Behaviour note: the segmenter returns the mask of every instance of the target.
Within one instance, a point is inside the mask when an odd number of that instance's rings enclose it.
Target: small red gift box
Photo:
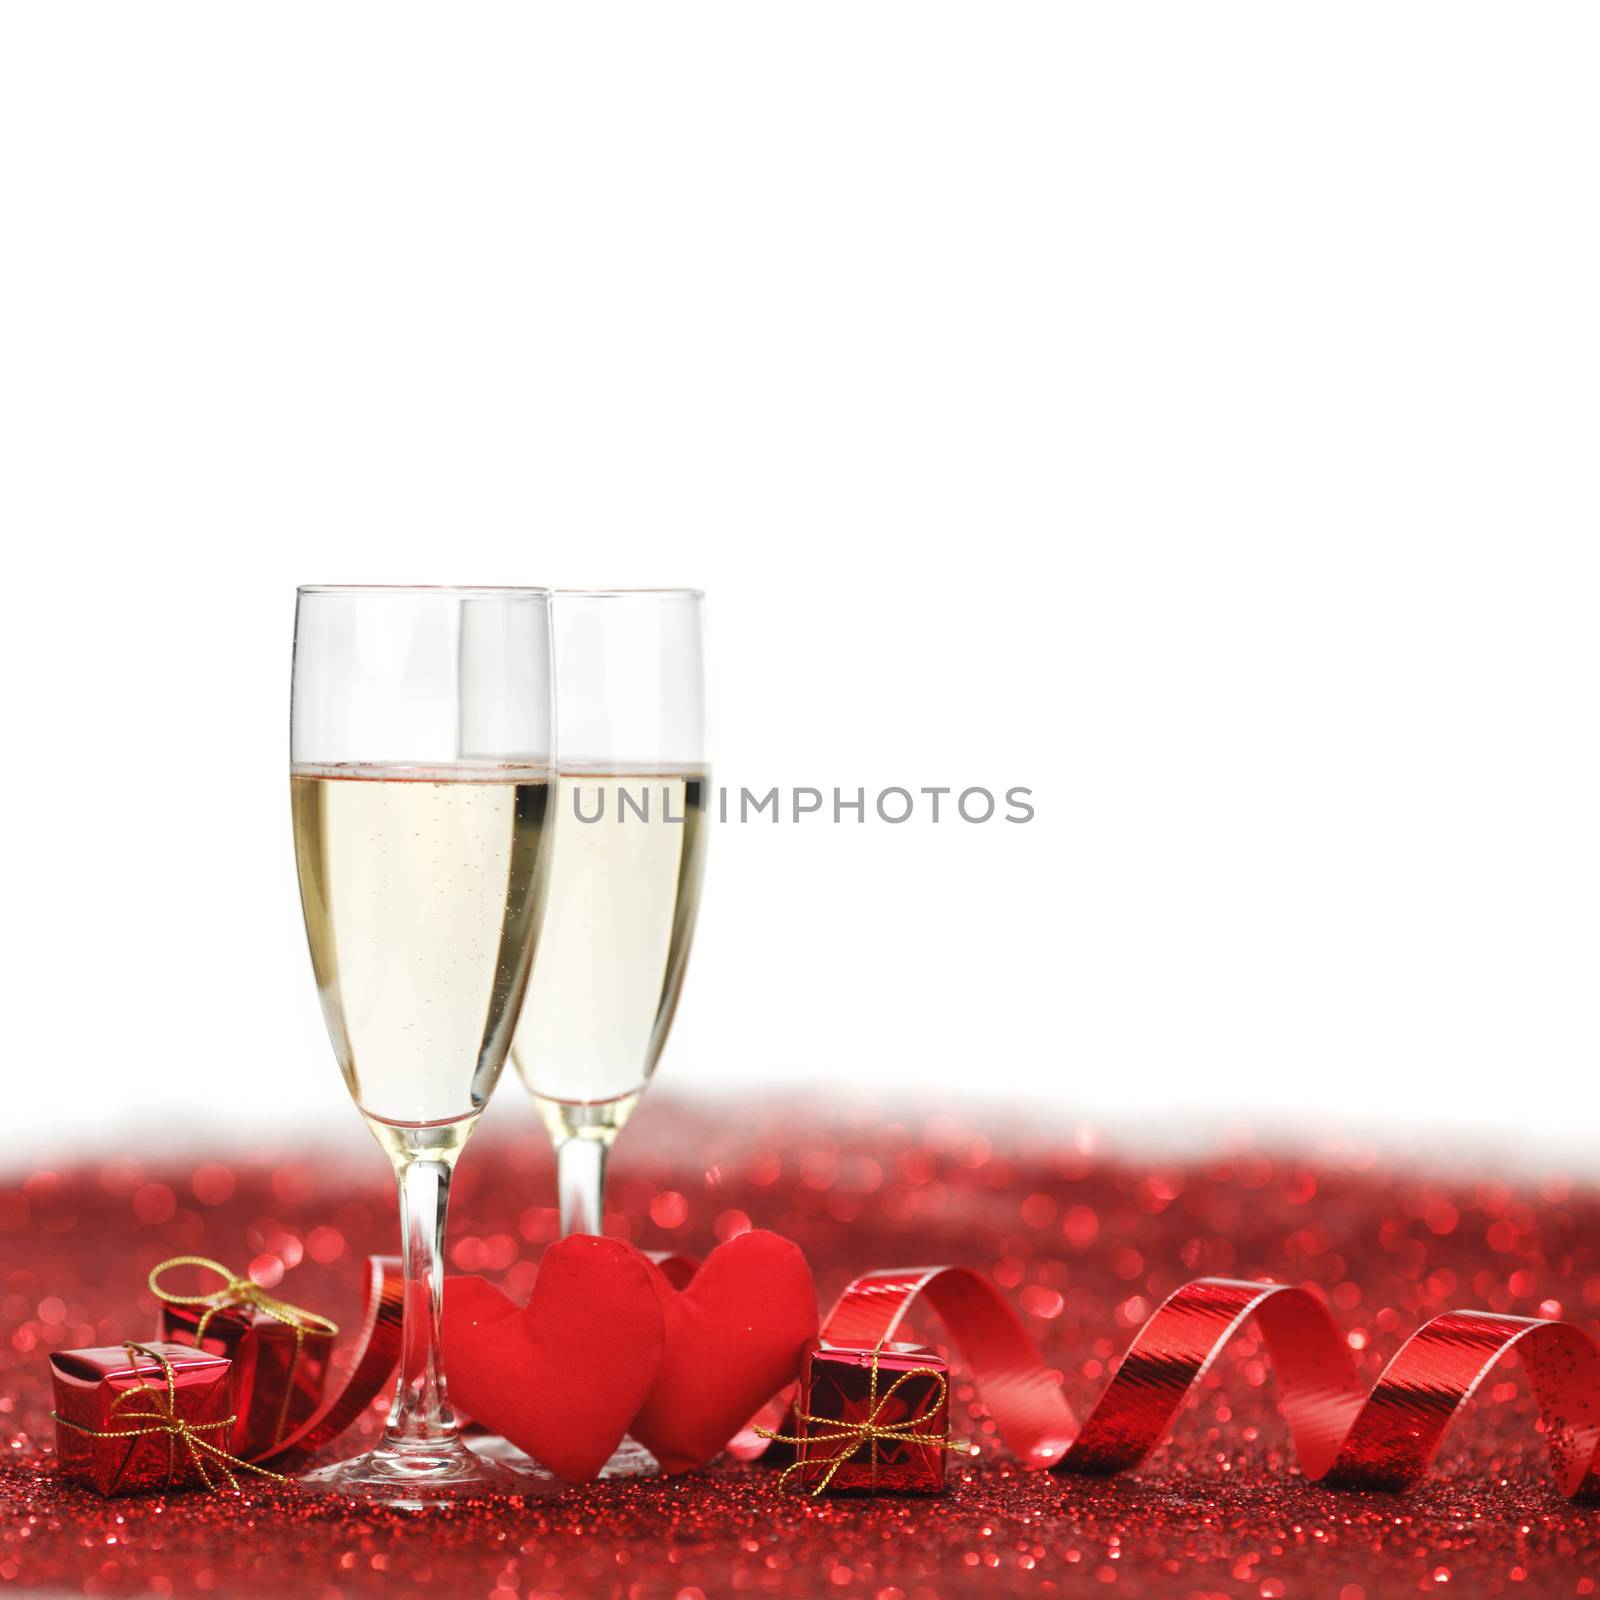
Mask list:
[[[60,1473],[109,1497],[148,1489],[212,1484],[214,1451],[224,1449],[233,1420],[229,1360],[179,1344],[159,1343],[56,1352],[51,1357]]]
[[[195,1256],[165,1262],[151,1273],[150,1286],[161,1302],[159,1337],[228,1357],[233,1364],[233,1400],[238,1419],[227,1449],[245,1460],[265,1457],[315,1413],[321,1403],[337,1326],[323,1317],[274,1298],[248,1279],[239,1278],[219,1263]],[[163,1280],[170,1269],[194,1266],[221,1276],[223,1284],[209,1293],[178,1295]]]
[[[804,1357],[796,1403],[795,1463],[785,1471],[813,1492],[940,1493],[945,1487],[944,1455],[949,1447],[948,1373],[946,1363],[930,1349],[906,1344],[840,1345],[818,1340]]]

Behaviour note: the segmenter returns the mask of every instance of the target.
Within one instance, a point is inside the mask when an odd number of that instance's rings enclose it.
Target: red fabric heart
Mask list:
[[[775,1234],[757,1230],[736,1237],[715,1249],[685,1289],[677,1292],[657,1268],[651,1267],[665,1317],[666,1346],[654,1384],[630,1431],[670,1473],[693,1469],[710,1460],[777,1391],[796,1378],[804,1348],[819,1332],[816,1291],[806,1260],[797,1245]]]
[[[616,1447],[652,1386],[664,1347],[664,1319],[653,1266],[624,1242],[575,1234],[551,1246],[544,1255],[529,1303],[522,1308],[481,1277],[452,1277],[446,1280],[442,1319],[442,1338],[450,1396],[476,1421],[502,1435],[553,1472],[572,1483],[593,1479]]]

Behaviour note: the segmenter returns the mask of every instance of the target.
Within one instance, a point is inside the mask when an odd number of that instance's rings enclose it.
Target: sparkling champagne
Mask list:
[[[680,992],[697,910],[703,866],[708,783],[704,772],[565,771],[557,779],[540,950],[515,1036],[512,1060],[556,1136],[584,1127],[614,1132],[631,1110],[660,1056]]]
[[[313,965],[329,1033],[351,1094],[382,1142],[394,1143],[420,1128],[437,1128],[440,1147],[463,1140],[498,1080],[527,979],[539,926],[543,885],[541,847],[550,788],[545,769],[508,766],[299,766],[292,770],[292,803],[300,888]]]

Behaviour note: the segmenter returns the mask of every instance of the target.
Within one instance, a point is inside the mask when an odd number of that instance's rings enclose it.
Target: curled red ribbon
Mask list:
[[[1007,1447],[1027,1466],[1106,1475],[1136,1466],[1161,1442],[1181,1404],[1233,1333],[1253,1317],[1278,1380],[1281,1408],[1306,1477],[1346,1485],[1402,1490],[1422,1476],[1452,1418],[1499,1359],[1514,1347],[1530,1376],[1559,1486],[1568,1497],[1600,1501],[1600,1346],[1573,1324],[1471,1311],[1448,1312],[1413,1333],[1367,1395],[1348,1346],[1321,1300],[1308,1290],[1269,1283],[1206,1278],[1177,1289],[1146,1321],[1081,1428],[1021,1320],[989,1281],[966,1267],[884,1269],[852,1282],[823,1323],[823,1338],[870,1345],[893,1338],[912,1305],[922,1297],[944,1320]]]
[[[368,1279],[363,1326],[356,1344],[351,1369],[342,1387],[327,1399],[317,1413],[271,1451],[252,1458],[255,1463],[271,1462],[277,1470],[293,1475],[318,1451],[342,1434],[387,1385],[399,1361],[405,1292],[402,1263],[396,1258],[371,1257],[368,1263]]]

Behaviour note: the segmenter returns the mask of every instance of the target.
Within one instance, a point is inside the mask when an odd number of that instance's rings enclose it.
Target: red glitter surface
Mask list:
[[[728,1464],[674,1479],[592,1485],[549,1502],[467,1505],[445,1514],[363,1513],[249,1483],[241,1496],[157,1495],[105,1501],[54,1479],[47,1353],[150,1336],[157,1312],[143,1281],[154,1264],[179,1251],[213,1255],[352,1327],[368,1252],[394,1249],[397,1222],[380,1155],[355,1150],[338,1159],[264,1151],[143,1167],[124,1160],[0,1179],[0,1586],[12,1592],[181,1595],[596,1596],[673,1600],[759,1595],[922,1600],[968,1593],[1379,1597],[1452,1590],[1473,1595],[1592,1595],[1600,1584],[1600,1509],[1564,1504],[1549,1480],[1527,1385],[1514,1361],[1496,1370],[1451,1431],[1428,1482],[1405,1497],[1311,1486],[1295,1471],[1258,1340],[1248,1331],[1230,1345],[1163,1447],[1140,1471],[1109,1480],[1020,1471],[989,1443],[992,1428],[958,1363],[953,1373],[952,1424],[985,1453],[950,1465],[950,1492],[938,1498],[815,1499],[777,1492],[772,1469]],[[1082,1137],[1005,1133],[949,1116],[835,1123],[756,1106],[710,1116],[653,1101],[631,1125],[614,1162],[609,1229],[646,1248],[700,1251],[754,1223],[788,1234],[808,1251],[825,1303],[861,1271],[920,1261],[960,1262],[987,1272],[1014,1298],[1081,1416],[1137,1327],[1172,1288],[1202,1273],[1318,1284],[1371,1382],[1405,1337],[1430,1315],[1457,1306],[1568,1319],[1600,1334],[1600,1193],[1559,1173],[1436,1177],[1356,1147],[1292,1157],[1249,1145],[1200,1160],[1113,1160]],[[534,1136],[473,1144],[458,1173],[450,1243],[453,1269],[497,1275],[518,1295],[556,1226],[551,1155]],[[378,1428],[376,1412],[335,1450],[347,1454]]]

